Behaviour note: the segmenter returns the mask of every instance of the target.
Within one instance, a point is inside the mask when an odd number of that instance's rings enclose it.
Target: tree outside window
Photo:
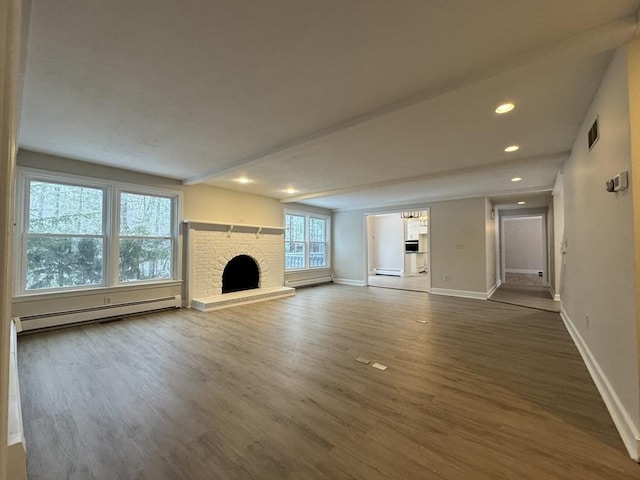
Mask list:
[[[174,278],[177,246],[177,218],[179,193],[158,191],[115,183],[73,176],[55,176],[26,169],[20,173],[21,181],[19,185],[22,212],[16,237],[22,253],[14,263],[21,279],[16,285],[16,294],[38,291],[52,291],[69,288],[112,286],[140,281],[166,280]]]
[[[24,289],[29,290],[48,289],[88,285],[99,285],[103,283],[105,239],[103,221],[104,190],[98,188],[39,181],[30,181],[27,229],[26,236],[26,272]]]
[[[171,278],[172,270],[172,199],[163,197],[122,192],[120,196],[119,280],[123,282]]]

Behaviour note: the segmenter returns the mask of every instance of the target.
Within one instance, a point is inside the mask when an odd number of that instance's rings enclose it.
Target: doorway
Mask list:
[[[365,214],[367,273],[366,271],[367,286],[426,292],[430,292],[431,283],[430,274],[430,255],[429,208],[425,208],[415,211],[400,211],[391,213]]]
[[[549,286],[547,245],[546,214],[533,214],[531,215],[524,215],[502,216],[500,229],[501,237],[501,283],[509,285]]]

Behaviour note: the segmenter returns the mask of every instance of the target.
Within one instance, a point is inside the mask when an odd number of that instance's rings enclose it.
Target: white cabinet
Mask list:
[[[420,224],[419,220],[415,220],[409,219],[411,220],[407,220],[406,227],[406,240],[418,240]]]
[[[425,272],[427,267],[427,253],[412,253],[405,255],[405,275],[415,274]]]

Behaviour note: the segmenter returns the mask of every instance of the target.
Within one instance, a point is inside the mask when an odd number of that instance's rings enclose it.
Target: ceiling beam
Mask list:
[[[485,68],[478,69],[429,87],[418,93],[313,132],[284,143],[246,157],[230,161],[223,167],[209,170],[183,180],[183,184],[192,185],[208,181],[241,167],[262,161],[272,156],[298,147],[316,142],[326,137],[383,116],[441,96],[509,71],[549,63],[558,63],[569,59],[592,55],[616,48],[629,40],[637,33],[638,19],[635,14],[556,43],[516,55]]]
[[[570,157],[570,151],[564,151],[552,154],[494,163],[486,165],[469,167],[416,176],[404,177],[382,182],[370,184],[365,184],[329,190],[314,192],[296,196],[284,198],[279,201],[282,203],[293,203],[328,196],[354,193],[379,188],[401,184],[413,183],[447,177],[475,174],[491,171],[496,172],[512,169],[521,166],[531,167],[537,164],[544,164],[552,162],[559,165]]]

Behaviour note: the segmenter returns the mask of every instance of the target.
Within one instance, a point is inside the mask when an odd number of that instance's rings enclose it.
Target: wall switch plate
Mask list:
[[[629,172],[625,171],[617,174],[613,179],[614,192],[615,191],[619,191],[624,190],[628,188],[628,173]]]

